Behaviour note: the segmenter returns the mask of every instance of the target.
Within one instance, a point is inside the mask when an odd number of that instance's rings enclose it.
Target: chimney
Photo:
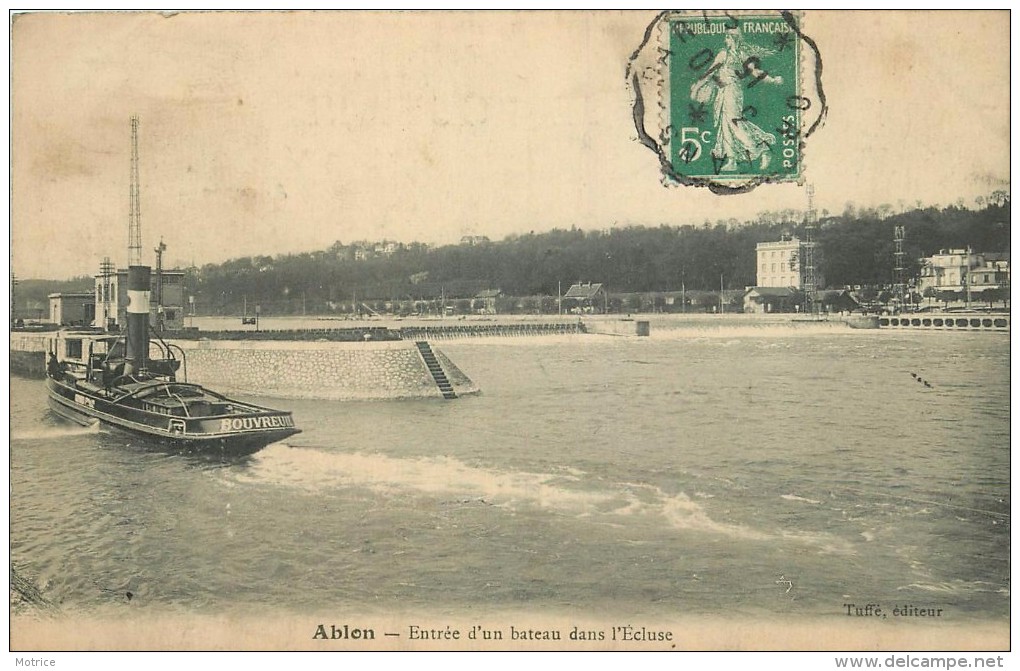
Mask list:
[[[144,373],[147,367],[147,359],[149,344],[148,332],[149,328],[150,276],[150,266],[130,266],[128,272],[127,339],[127,364],[125,374],[135,374]]]

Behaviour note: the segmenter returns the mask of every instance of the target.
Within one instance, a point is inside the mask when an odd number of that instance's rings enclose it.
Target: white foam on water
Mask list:
[[[818,500],[811,499],[791,494],[784,494],[780,497],[785,500],[802,502],[814,504],[819,504],[822,503]]]
[[[100,422],[96,421],[87,426],[82,426],[70,424],[66,426],[56,426],[44,428],[21,430],[12,432],[11,437],[12,440],[44,440],[83,435],[93,435],[98,434],[102,431]]]
[[[753,541],[788,540],[822,547],[827,552],[853,552],[849,547],[828,536],[780,531],[773,533],[761,532],[739,524],[723,523],[713,520],[702,506],[683,493],[669,494],[656,486],[631,482],[609,483],[599,480],[600,491],[581,489],[584,481],[577,475],[525,472],[506,472],[474,467],[449,457],[396,458],[377,454],[328,452],[312,448],[275,444],[264,449],[248,470],[234,476],[242,481],[292,487],[320,494],[345,488],[357,487],[388,496],[399,496],[417,492],[439,499],[439,504],[481,502],[516,513],[528,508],[537,508],[563,515],[570,515],[600,523],[633,522],[636,517],[652,524],[666,523],[675,530],[708,532]]]
[[[412,490],[435,496],[445,500],[482,500],[499,505],[508,506],[521,503],[547,508],[584,513],[612,503],[608,495],[565,488],[559,484],[577,480],[576,476],[520,472],[504,473],[471,467],[455,459],[442,457],[408,459],[361,453],[336,453],[301,447],[289,447],[279,443],[263,450],[251,468],[249,477],[254,481],[296,487],[309,491],[321,492],[344,487],[363,487],[378,493],[390,495]]]
[[[954,580],[950,581],[934,582],[929,583],[921,582],[917,582],[896,588],[898,591],[915,590],[938,593],[960,593],[964,594],[978,591],[1000,593],[1004,593],[1002,588],[992,583],[985,581],[979,581]],[[1008,589],[1004,592],[1008,593]]]
[[[794,337],[861,333],[840,322],[797,323],[793,322],[779,323],[755,323],[751,322],[730,324],[723,322],[715,324],[708,322],[699,325],[687,324],[674,326],[652,323],[649,336],[656,340],[726,339],[728,345],[735,339],[741,339],[759,337]]]
[[[709,531],[741,539],[752,540],[768,540],[771,536],[765,533],[758,532],[744,526],[716,522],[709,518],[704,509],[682,493],[672,497],[666,497],[661,504],[662,514],[673,527],[679,529],[695,529]]]
[[[612,342],[620,340],[621,336],[602,334],[565,334],[544,333],[515,336],[489,334],[460,338],[437,337],[429,340],[433,346],[442,350],[465,347],[498,345],[503,346],[517,346],[524,345],[531,346],[550,345],[604,342]]]

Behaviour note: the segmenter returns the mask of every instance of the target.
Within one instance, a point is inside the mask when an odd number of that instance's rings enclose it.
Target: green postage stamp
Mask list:
[[[799,146],[800,112],[805,103],[800,94],[799,77],[799,44],[793,28],[782,16],[758,14],[735,16],[672,16],[668,22],[669,46],[669,122],[672,127],[669,148],[671,161],[676,168],[689,176],[722,179],[743,179],[765,175],[786,180],[799,178],[801,166]]]
[[[824,98],[817,76],[821,70],[816,47],[800,30],[800,14],[785,12],[704,12],[663,12],[649,33],[659,33],[655,68],[661,119],[651,121],[659,130],[657,138],[644,127],[644,99],[634,115],[642,142],[657,152],[667,181],[692,185],[706,185],[718,191],[743,191],[766,182],[802,181],[805,137],[815,129],[824,114]],[[644,75],[634,75],[634,87],[641,88]],[[807,87],[803,86],[805,70],[809,74]]]

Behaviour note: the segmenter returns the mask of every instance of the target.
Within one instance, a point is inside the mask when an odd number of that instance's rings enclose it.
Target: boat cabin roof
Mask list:
[[[58,331],[56,336],[66,339],[76,339],[98,341],[115,341],[123,338],[122,334],[111,334],[103,332],[73,331]]]
[[[210,391],[197,384],[154,380],[143,380],[136,382],[131,382],[117,385],[117,389],[124,392],[118,399],[124,399],[129,397],[142,398],[159,395],[172,395],[183,398],[205,397],[215,399],[223,399],[221,395]]]

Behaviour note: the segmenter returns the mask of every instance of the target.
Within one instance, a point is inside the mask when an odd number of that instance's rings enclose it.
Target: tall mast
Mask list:
[[[899,309],[902,311],[906,310],[906,300],[907,296],[906,292],[905,269],[905,253],[903,248],[903,244],[905,239],[905,226],[898,225],[894,227],[895,258],[894,275],[895,292],[899,302]]]
[[[131,163],[129,229],[129,257],[126,316],[127,325],[126,360],[125,373],[131,375],[146,375],[149,344],[148,336],[150,311],[151,268],[141,265],[141,231],[138,164],[138,116],[131,116]]]
[[[99,302],[101,305],[101,316],[97,315],[97,325],[107,330],[111,325],[111,321],[115,322],[118,318],[118,310],[114,307],[117,303],[117,296],[111,296],[111,279],[116,276],[116,269],[110,257],[104,257],[100,267],[102,280],[101,289],[101,294]]]
[[[814,206],[814,187],[810,183],[806,188],[808,207],[805,222],[805,241],[802,247],[802,259],[801,259],[805,300],[805,312],[812,314],[818,309],[817,298],[817,280],[815,264],[815,244],[813,236],[817,223],[816,212]]]
[[[139,175],[138,142],[138,132],[139,120],[137,116],[131,116],[131,165],[129,203],[129,223],[128,266],[141,265],[141,252],[142,248],[141,235]]]

